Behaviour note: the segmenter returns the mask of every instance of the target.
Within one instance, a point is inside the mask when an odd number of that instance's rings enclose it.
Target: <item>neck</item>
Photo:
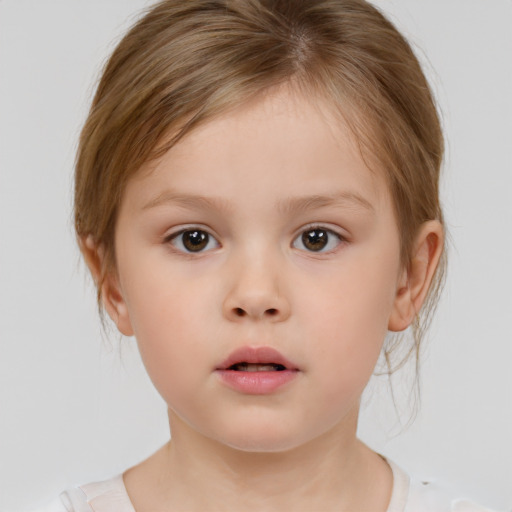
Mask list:
[[[206,437],[196,431],[171,412],[169,417],[173,439],[141,465],[137,477],[129,472],[125,476],[126,485],[137,512],[166,508],[172,510],[244,510],[248,511],[317,510],[366,510],[385,511],[390,497],[392,481],[391,473],[386,463],[356,438],[357,410],[347,419],[343,429],[336,428],[309,442],[286,451],[267,453],[240,451]],[[138,487],[129,483],[139,481]]]

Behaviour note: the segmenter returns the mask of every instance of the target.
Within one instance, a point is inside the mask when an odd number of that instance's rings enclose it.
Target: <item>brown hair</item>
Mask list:
[[[443,154],[443,136],[431,91],[419,64],[409,45],[395,28],[375,7],[363,0],[164,0],[150,9],[123,38],[106,64],[87,120],[81,134],[76,163],[75,190],[75,227],[79,239],[89,236],[102,248],[105,264],[97,283],[99,292],[106,273],[115,270],[114,235],[117,215],[127,181],[149,160],[162,154],[198,124],[224,112],[275,86],[290,83],[306,92],[320,94],[329,100],[351,126],[368,161],[375,161],[386,172],[401,236],[401,259],[405,267],[409,264],[414,237],[423,222],[433,219],[443,222],[439,198],[439,175]],[[444,255],[421,314],[417,315],[412,327],[414,341],[406,355],[418,353],[422,337],[436,303],[445,270]],[[395,338],[385,349],[388,370],[392,371],[390,355],[400,344]]]

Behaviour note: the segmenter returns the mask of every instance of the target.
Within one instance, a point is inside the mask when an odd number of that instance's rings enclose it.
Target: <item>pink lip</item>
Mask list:
[[[247,394],[269,394],[275,391],[298,376],[299,370],[296,365],[288,360],[276,350],[270,347],[243,347],[234,351],[215,371],[219,376],[223,383],[235,390]],[[242,371],[230,370],[229,367],[241,362],[267,364],[272,363],[284,366],[286,370],[276,371]]]

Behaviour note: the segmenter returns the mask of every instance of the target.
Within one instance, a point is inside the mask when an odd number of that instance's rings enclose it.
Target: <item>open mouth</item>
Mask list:
[[[239,372],[275,372],[298,371],[299,369],[294,363],[290,361],[274,348],[266,346],[253,347],[245,346],[237,349],[230,354],[221,364],[216,367],[218,371]]]
[[[249,372],[259,372],[278,371],[282,371],[287,370],[285,366],[281,364],[269,363],[255,363],[242,362],[231,365],[226,370]]]
[[[267,395],[272,394],[298,378],[301,371],[295,363],[289,360],[273,347],[267,346],[243,346],[233,351],[215,370],[220,380],[229,387],[236,391],[245,395]]]

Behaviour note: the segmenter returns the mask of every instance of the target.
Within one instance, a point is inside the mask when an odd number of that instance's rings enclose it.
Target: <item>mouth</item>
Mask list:
[[[220,380],[226,385],[237,392],[246,395],[270,395],[284,389],[299,377],[301,371],[295,364],[287,359],[279,352],[271,347],[247,347],[236,349],[220,366],[215,369]]]
[[[270,363],[266,364],[262,363],[249,363],[244,361],[244,362],[234,364],[228,367],[227,370],[239,371],[246,372],[252,372],[275,371],[282,371],[287,370],[285,366],[280,364]]]
[[[247,346],[238,349],[231,353],[228,357],[216,370],[243,372],[282,372],[287,370],[292,371],[299,371],[298,367],[293,363],[284,357],[280,352],[273,348],[264,346],[258,347],[251,347]]]

